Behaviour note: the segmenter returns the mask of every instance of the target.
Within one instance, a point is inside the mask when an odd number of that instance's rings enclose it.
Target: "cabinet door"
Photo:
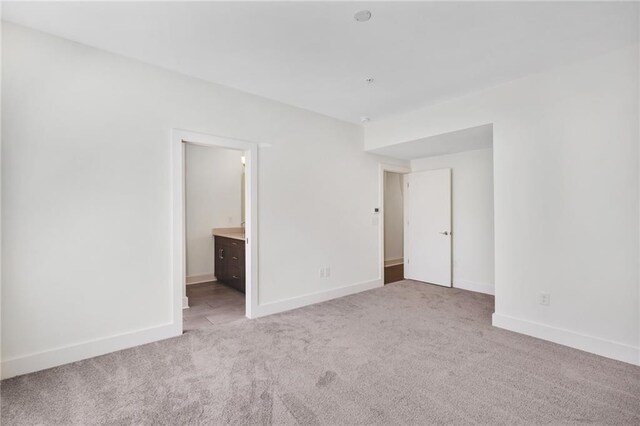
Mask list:
[[[229,253],[229,248],[225,243],[224,239],[220,237],[216,237],[215,240],[214,254],[215,258],[214,265],[214,273],[218,281],[224,282],[228,277],[228,272],[227,261]]]

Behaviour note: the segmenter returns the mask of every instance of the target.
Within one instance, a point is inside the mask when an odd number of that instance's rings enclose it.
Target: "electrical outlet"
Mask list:
[[[329,266],[324,266],[326,267],[321,267],[319,270],[319,274],[320,278],[326,278],[330,277],[331,273],[331,270]]]
[[[548,293],[540,293],[540,298],[539,303],[546,306],[550,305],[550,294]]]

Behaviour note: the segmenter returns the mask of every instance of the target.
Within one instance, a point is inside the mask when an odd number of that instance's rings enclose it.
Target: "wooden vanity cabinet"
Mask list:
[[[243,293],[245,292],[245,245],[244,241],[220,236],[215,236],[215,250],[214,254],[215,258],[214,262],[215,274],[217,281],[227,285]]]

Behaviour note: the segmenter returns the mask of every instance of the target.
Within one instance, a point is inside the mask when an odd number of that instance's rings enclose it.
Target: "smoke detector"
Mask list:
[[[356,21],[361,22],[365,22],[370,20],[372,15],[370,11],[368,10],[362,10],[355,13],[354,18]]]
[[[365,117],[361,117],[361,123],[364,125],[368,124],[371,121],[369,117],[363,116]]]

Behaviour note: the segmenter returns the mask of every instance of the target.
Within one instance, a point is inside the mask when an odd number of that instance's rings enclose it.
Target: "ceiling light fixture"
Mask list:
[[[370,20],[372,15],[370,11],[368,10],[361,10],[363,11],[359,11],[354,15],[354,19],[359,22],[365,22]]]

